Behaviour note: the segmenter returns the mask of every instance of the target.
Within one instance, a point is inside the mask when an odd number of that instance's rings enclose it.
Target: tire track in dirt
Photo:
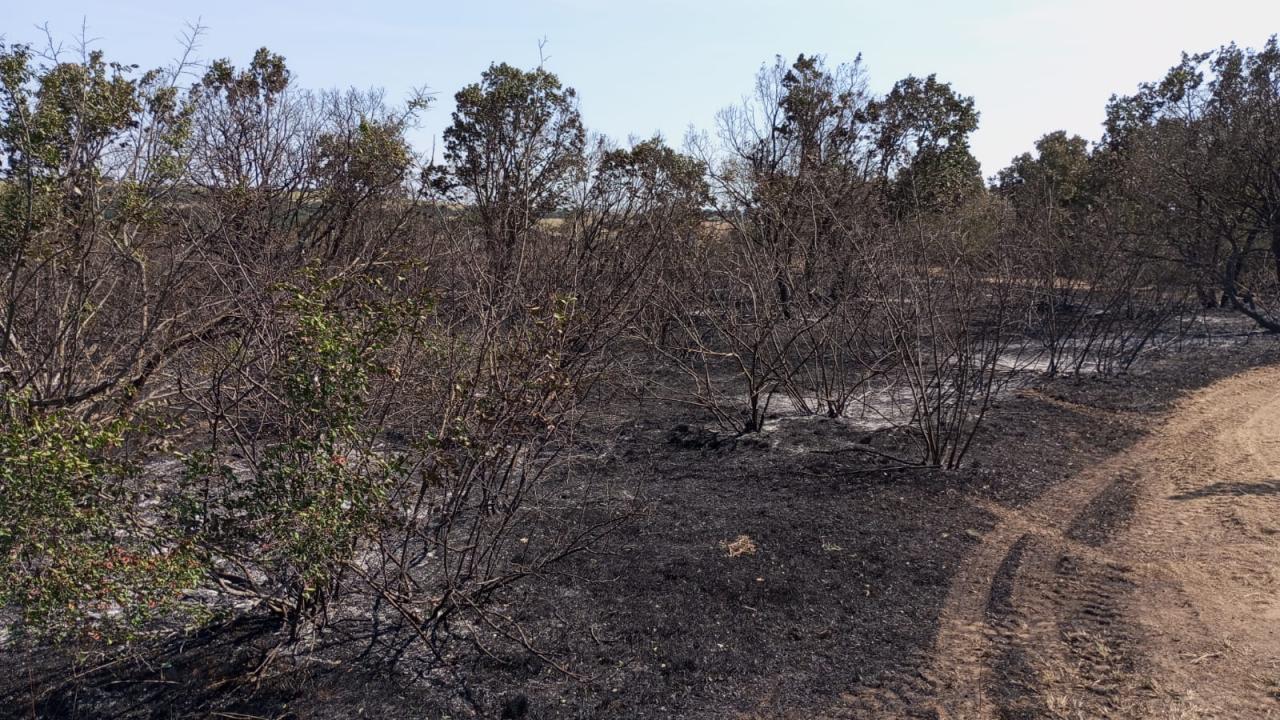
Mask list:
[[[1150,675],[1156,695],[1151,714],[1201,718],[1280,718],[1280,591],[1276,573],[1280,563],[1280,396],[1280,374],[1273,370],[1248,373],[1226,388],[1220,411],[1187,435],[1204,443],[1183,443],[1179,452],[1171,452],[1148,484],[1127,543],[1144,568],[1132,613],[1141,620],[1149,640]]]
[[[1065,662],[1052,657],[1062,653],[1056,646],[1057,624],[1051,608],[1054,598],[1051,567],[1056,563],[1053,548],[1071,548],[1090,558],[1100,555],[1100,551],[1067,537],[1075,513],[1063,510],[1083,507],[1129,469],[1124,455],[1076,475],[1020,511],[998,509],[998,525],[983,537],[954,580],[940,617],[933,672],[937,685],[936,713],[943,718],[1036,717],[1041,703],[1009,702],[992,691],[991,671],[993,663],[1006,666],[1013,661],[1025,668],[1023,675],[1040,675],[1040,668]],[[1019,542],[1031,537],[1038,538],[1005,581],[1011,585],[1005,618],[990,618],[987,609],[994,585],[1002,580],[1000,570]]]
[[[1280,638],[1270,628],[1280,616],[1275,571],[1280,557],[1280,368],[1263,368],[1222,381],[1183,399],[1161,427],[1128,451],[1076,475],[1021,511],[992,508],[998,519],[955,578],[942,612],[931,673],[935,714],[943,718],[1100,717],[1280,717],[1280,706],[1271,695],[1280,691]],[[888,708],[876,718],[898,714]]]

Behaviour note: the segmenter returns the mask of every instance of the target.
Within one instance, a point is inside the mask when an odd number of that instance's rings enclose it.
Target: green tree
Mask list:
[[[477,82],[456,93],[452,123],[444,132],[446,168],[432,168],[433,180],[440,190],[463,189],[462,201],[469,203],[478,215],[493,269],[500,278],[509,272],[514,256],[526,234],[544,215],[560,208],[572,184],[580,178],[584,167],[585,134],[574,89],[563,86],[556,75],[540,67],[526,72],[505,63],[491,65]]]
[[[1031,212],[1040,207],[1080,207],[1090,202],[1090,160],[1087,140],[1077,135],[1070,135],[1060,130],[1042,136],[1035,144],[1036,154],[1024,153],[1014,158],[1009,167],[1001,170],[996,179],[996,188],[1011,198],[1019,212]]]
[[[909,76],[897,82],[886,96],[872,104],[870,111],[877,127],[875,146],[879,161],[879,173],[885,194],[890,204],[899,215],[916,210],[935,210],[955,205],[982,189],[979,164],[970,152],[969,137],[978,126],[979,115],[975,109],[973,98],[957,94],[948,83],[939,82],[934,74],[923,78]]]
[[[1123,199],[1130,205],[1126,218],[1130,231],[1144,239],[1151,252],[1165,252],[1180,258],[1197,283],[1202,300],[1214,305],[1210,288],[1217,286],[1225,303],[1272,331],[1280,331],[1280,164],[1280,45],[1274,35],[1260,50],[1244,49],[1232,44],[1211,52],[1184,56],[1159,82],[1145,83],[1133,96],[1113,98],[1109,106],[1105,144],[1115,163]]]
[[[0,389],[22,392],[36,407],[66,407],[114,395],[116,400],[136,394],[181,345],[191,342],[181,305],[200,299],[181,297],[190,266],[188,255],[164,252],[157,229],[163,218],[163,200],[176,190],[186,162],[190,107],[176,87],[179,70],[137,72],[136,67],[108,62],[100,52],[88,52],[79,60],[42,62],[27,46],[0,47],[0,222]]]

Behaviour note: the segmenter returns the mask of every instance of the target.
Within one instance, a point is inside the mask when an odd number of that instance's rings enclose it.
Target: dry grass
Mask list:
[[[759,547],[749,535],[743,534],[731,541],[722,541],[721,546],[730,558],[755,555]]]

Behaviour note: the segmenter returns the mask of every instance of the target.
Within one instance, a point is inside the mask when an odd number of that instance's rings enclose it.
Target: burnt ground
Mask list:
[[[546,658],[580,676],[572,679],[532,653],[514,650],[465,663],[448,683],[361,661],[348,651],[319,649],[315,660],[254,676],[271,639],[270,629],[247,621],[140,650],[127,658],[72,653],[62,649],[2,651],[7,672],[0,680],[0,715],[11,717],[154,718],[350,717],[713,718],[830,716],[846,699],[878,690],[921,689],[951,580],[995,520],[990,507],[1022,507],[1081,469],[1133,444],[1187,391],[1278,356],[1274,343],[1258,340],[1233,348],[1201,348],[1151,360],[1129,376],[1047,379],[1002,401],[992,411],[963,470],[900,470],[881,458],[829,450],[854,439],[900,452],[902,440],[891,433],[860,433],[834,420],[787,419],[761,438],[735,441],[701,431],[709,419],[673,403],[629,401],[602,420],[595,441],[613,443],[594,476],[635,490],[644,510],[589,554],[575,556],[562,566],[563,576],[537,579],[510,597]],[[1090,521],[1070,530],[1082,543],[1099,543],[1128,518],[1131,490],[1122,478]],[[994,666],[1015,687],[1029,671],[1012,655]],[[730,557],[725,545],[744,534],[755,542],[756,553]],[[1007,610],[996,583],[986,609],[996,620]],[[935,718],[924,705],[908,711]]]

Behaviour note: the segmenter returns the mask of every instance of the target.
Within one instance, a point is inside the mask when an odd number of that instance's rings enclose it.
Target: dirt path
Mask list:
[[[1140,717],[1163,718],[1280,718],[1280,478],[1280,368],[1263,368],[1224,380],[1184,399],[1161,427],[1132,449],[1061,484],[1027,508],[1015,512],[993,504],[989,509],[1000,519],[967,560],[952,586],[941,619],[932,673],[933,712],[941,718]]]

